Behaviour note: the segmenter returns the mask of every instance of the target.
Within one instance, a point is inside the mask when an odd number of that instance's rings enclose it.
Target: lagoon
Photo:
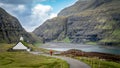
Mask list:
[[[55,43],[51,42],[53,43],[47,43],[42,46],[40,46],[41,48],[50,49],[58,51],[66,51],[70,49],[76,49],[81,50],[87,52],[97,52],[104,53],[113,54],[120,55],[120,47],[108,46],[92,45],[79,44],[67,43]]]

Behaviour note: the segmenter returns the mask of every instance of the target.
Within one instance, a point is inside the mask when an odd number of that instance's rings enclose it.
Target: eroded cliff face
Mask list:
[[[4,43],[2,42],[7,43],[5,42],[10,43],[15,43],[19,41],[20,36],[23,36],[26,42],[27,41],[32,42],[33,41],[30,34],[26,32],[17,19],[6,12],[4,9],[0,8],[0,42]]]
[[[34,30],[35,35],[36,34],[37,36],[45,38],[45,41],[51,41],[51,40],[54,40],[57,39],[60,34],[64,35],[63,31],[64,32],[65,28],[66,28],[66,25],[65,26],[66,18],[65,17],[57,17],[57,18],[54,18],[46,21],[44,24],[39,27],[36,30]],[[65,37],[63,36],[63,38]],[[58,24],[58,23],[60,23]],[[62,38],[62,37],[61,37]],[[62,39],[61,40],[62,40]]]
[[[58,40],[58,41],[62,40],[67,37],[72,41],[70,42],[79,43],[95,42],[99,44],[110,45],[119,45],[120,43],[120,9],[120,0],[86,0],[82,1],[80,0],[73,5],[62,10],[58,15],[58,17],[48,20],[42,25],[35,30],[34,32],[37,36],[42,37],[44,37],[46,41],[49,40],[49,41]]]

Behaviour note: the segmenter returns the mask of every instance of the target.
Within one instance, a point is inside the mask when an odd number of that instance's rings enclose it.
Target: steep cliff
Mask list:
[[[60,41],[66,38],[69,38],[71,42],[78,43],[82,43],[95,42],[99,44],[108,45],[119,45],[120,43],[120,9],[120,0],[79,0],[73,5],[62,10],[58,15],[58,17],[48,20],[42,25],[36,29],[33,33],[40,37],[44,37],[45,39],[45,41],[49,41],[56,40]]]
[[[17,19],[6,12],[4,9],[0,8],[0,42],[3,43],[3,42],[6,43],[14,43],[19,41],[20,36],[23,36],[25,40],[26,41],[33,42],[33,40],[30,34],[26,32]]]

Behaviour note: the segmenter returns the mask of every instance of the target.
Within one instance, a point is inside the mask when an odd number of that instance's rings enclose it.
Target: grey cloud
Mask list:
[[[32,18],[32,15],[33,13],[31,9],[35,7],[37,3],[38,5],[38,2],[46,1],[48,0],[0,0],[0,7],[1,7],[7,11],[7,12],[16,17],[17,17],[21,24],[26,30],[30,31],[34,29],[40,25],[43,21],[41,18],[37,19],[39,18],[34,18],[36,19]],[[19,11],[21,10],[15,10],[20,8],[17,7],[20,5],[21,5],[25,6],[25,10],[22,12]],[[44,18],[44,17],[45,16],[41,17]],[[34,16],[37,17],[39,16]]]
[[[30,4],[34,2],[35,1],[39,2],[44,1],[46,0],[0,0],[1,3],[10,4]]]

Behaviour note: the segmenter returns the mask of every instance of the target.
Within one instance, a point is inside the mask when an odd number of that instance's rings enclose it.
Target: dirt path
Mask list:
[[[63,60],[67,61],[67,62],[70,66],[70,68],[89,68],[91,67],[86,64],[82,62],[75,59],[69,58],[70,57],[58,56],[53,56],[53,57],[62,59]]]
[[[52,57],[61,59],[67,61],[67,62],[70,66],[70,68],[91,68],[91,67],[84,63],[75,59],[69,58],[70,57],[60,56],[51,56],[47,54],[41,54],[38,52],[30,52],[30,53],[38,55],[42,55]]]

